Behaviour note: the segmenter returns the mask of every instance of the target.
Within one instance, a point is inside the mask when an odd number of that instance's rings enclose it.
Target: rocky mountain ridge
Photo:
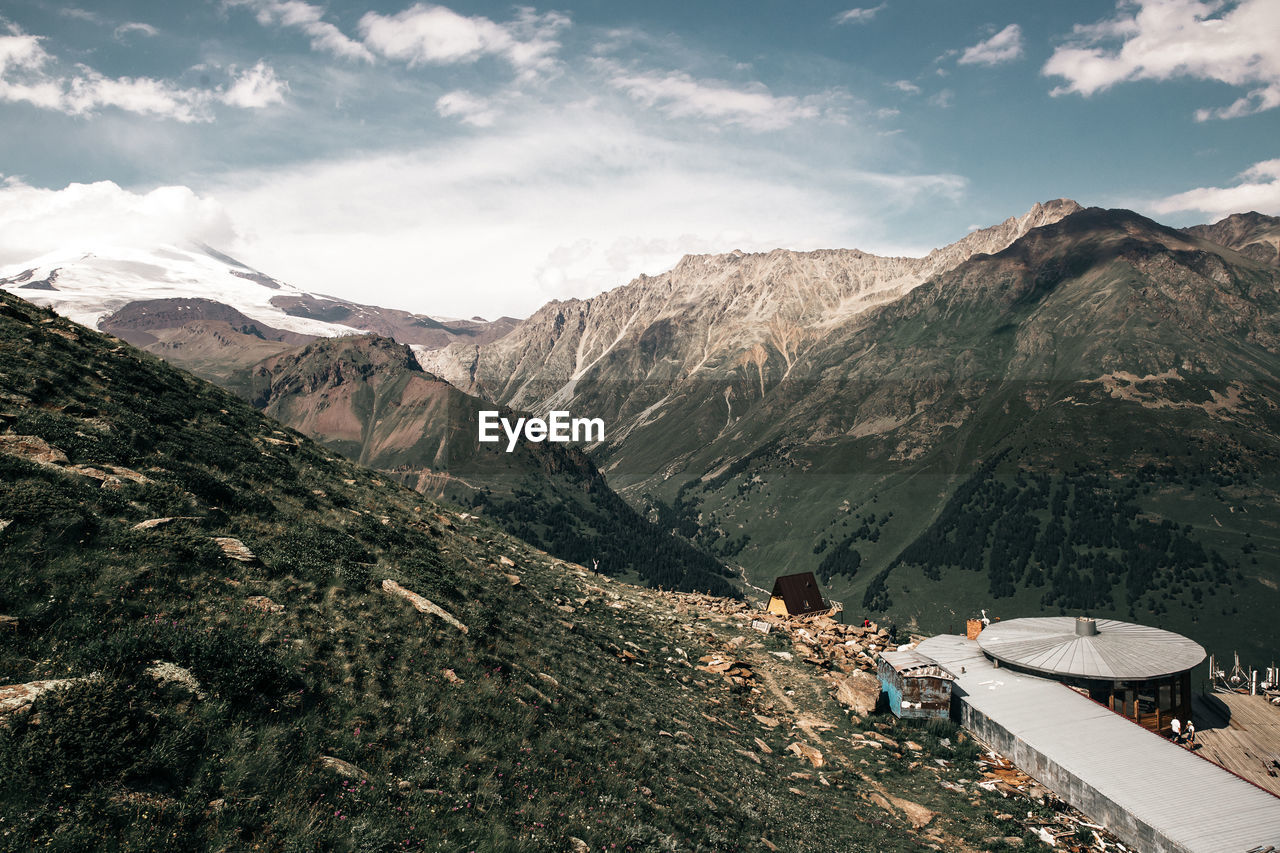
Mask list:
[[[481,347],[457,343],[437,352],[419,354],[424,366],[456,385],[496,401],[537,412],[574,406],[574,384],[598,367],[607,367],[614,352],[635,349],[645,357],[629,378],[633,381],[689,379],[740,363],[762,372],[771,350],[781,361],[780,370],[784,376],[800,353],[831,328],[872,307],[895,300],[930,277],[951,268],[974,254],[999,251],[1030,229],[1054,221],[1080,208],[1074,201],[1062,199],[1035,205],[1028,213],[978,231],[921,258],[882,257],[855,250],[834,249],[802,252],[780,249],[765,253],[685,256],[671,271],[655,277],[643,276],[629,284],[587,300],[552,301],[499,341]]]

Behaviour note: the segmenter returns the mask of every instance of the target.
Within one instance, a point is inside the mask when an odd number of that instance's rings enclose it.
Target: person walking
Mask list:
[[[1188,719],[1186,727],[1186,735],[1188,750],[1195,750],[1195,729],[1193,721],[1189,720]]]
[[[1174,743],[1182,743],[1181,721],[1175,717],[1172,721],[1171,726],[1173,738],[1172,739]]]

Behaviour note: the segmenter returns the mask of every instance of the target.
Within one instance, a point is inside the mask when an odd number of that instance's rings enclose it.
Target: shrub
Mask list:
[[[45,693],[38,698],[30,713],[20,714],[8,728],[0,728],[0,776],[5,783],[30,790],[43,789],[65,796],[115,782],[165,787],[181,782],[203,742],[197,731],[168,714],[156,713],[141,690],[118,679],[96,678]]]

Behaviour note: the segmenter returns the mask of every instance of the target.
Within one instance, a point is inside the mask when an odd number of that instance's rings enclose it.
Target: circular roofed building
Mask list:
[[[1000,666],[1061,681],[1147,728],[1167,732],[1174,718],[1185,720],[1191,717],[1191,689],[1190,670],[1206,658],[1205,649],[1190,639],[1165,630],[1112,620],[1083,617],[1020,618],[991,624],[976,639],[984,654]]]

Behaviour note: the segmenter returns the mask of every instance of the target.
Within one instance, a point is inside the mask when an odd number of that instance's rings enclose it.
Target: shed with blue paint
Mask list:
[[[880,654],[878,665],[878,675],[882,691],[887,695],[890,709],[898,718],[949,719],[951,708],[952,684],[957,677],[932,659],[917,652],[910,651],[887,651]]]

